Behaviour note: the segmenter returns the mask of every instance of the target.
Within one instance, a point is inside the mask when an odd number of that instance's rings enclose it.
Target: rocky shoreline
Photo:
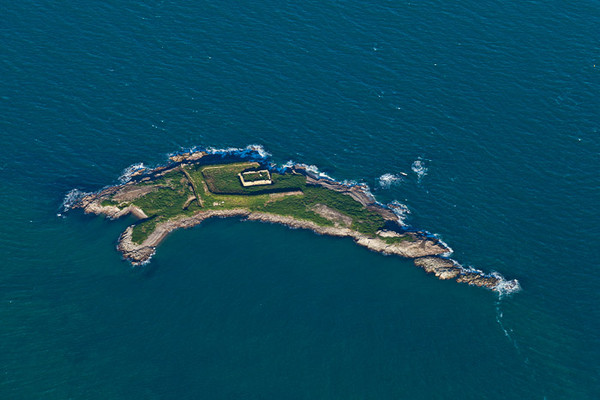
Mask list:
[[[177,229],[194,227],[211,218],[231,218],[236,217],[251,221],[257,221],[284,225],[296,229],[307,229],[321,235],[340,237],[350,237],[359,245],[373,251],[387,255],[395,255],[407,258],[414,259],[414,264],[442,280],[454,279],[458,282],[481,287],[485,287],[498,291],[502,282],[504,288],[507,282],[498,277],[484,274],[480,271],[466,269],[452,259],[440,257],[451,250],[441,242],[430,238],[421,237],[417,234],[413,234],[413,240],[390,244],[379,238],[369,237],[345,227],[326,227],[318,225],[310,221],[299,220],[288,216],[257,212],[252,212],[246,209],[233,209],[229,210],[209,210],[199,212],[193,216],[163,222],[157,225],[155,229],[141,245],[132,241],[133,225],[129,226],[119,238],[117,248],[122,254],[124,259],[135,265],[140,265],[148,262],[155,253],[157,247],[168,234]],[[145,218],[143,211],[135,207],[129,207],[122,209],[112,206],[102,206],[96,195],[88,195],[81,200],[80,207],[87,213],[102,215],[112,219],[119,218],[130,213],[139,218]],[[519,284],[515,281],[508,281],[510,288]]]
[[[156,248],[169,233],[176,229],[193,227],[210,218],[229,218],[236,217],[245,220],[279,224],[292,228],[307,229],[321,235],[352,238],[358,245],[379,253],[413,259],[415,265],[443,280],[453,279],[461,283],[488,288],[500,292],[512,292],[520,289],[517,280],[508,281],[497,274],[486,274],[481,271],[463,267],[455,261],[444,256],[452,251],[447,245],[434,236],[418,231],[397,233],[392,226],[398,226],[398,218],[391,208],[377,202],[366,185],[350,185],[341,183],[313,172],[304,164],[297,164],[287,168],[292,173],[305,175],[308,183],[347,194],[367,208],[380,214],[392,227],[392,231],[381,231],[376,237],[368,236],[344,226],[322,226],[310,221],[297,219],[289,216],[248,210],[243,208],[219,210],[202,210],[192,215],[169,220],[157,224],[153,232],[141,243],[135,243],[132,239],[134,225],[129,226],[120,236],[117,247],[125,259],[135,265],[147,263],[156,252]],[[215,155],[204,152],[188,152],[170,157],[171,164],[150,170],[142,169],[132,172],[124,184],[108,187],[96,193],[88,194],[79,198],[71,208],[81,208],[86,213],[101,215],[114,219],[130,214],[140,219],[148,218],[143,210],[131,205],[124,208],[102,203],[104,199],[134,196],[139,196],[140,188],[135,183],[151,181],[181,165],[198,163],[204,157]],[[392,242],[384,240],[394,236],[406,236],[407,240]]]

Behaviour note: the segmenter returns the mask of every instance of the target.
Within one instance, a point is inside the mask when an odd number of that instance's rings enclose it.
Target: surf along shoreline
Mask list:
[[[126,228],[119,238],[117,248],[124,258],[134,265],[141,265],[149,262],[159,245],[169,233],[177,229],[195,227],[210,218],[233,218],[279,224],[298,229],[307,229],[321,235],[352,238],[357,244],[379,253],[413,259],[415,265],[443,280],[453,279],[459,282],[487,288],[502,293],[510,293],[520,290],[518,281],[505,279],[497,273],[487,274],[479,270],[464,267],[448,257],[452,250],[438,238],[428,232],[416,230],[401,224],[392,204],[386,205],[377,202],[367,185],[341,183],[318,171],[316,167],[300,164],[275,165],[260,146],[249,146],[244,149],[230,149],[218,150],[198,147],[173,154],[169,158],[169,163],[155,168],[145,168],[142,164],[129,168],[121,179],[121,184],[107,187],[97,192],[82,194],[65,208],[80,208],[87,214],[103,215],[108,218],[115,219],[130,214],[142,221],[150,220],[144,210],[132,203],[120,208],[112,199],[125,200],[144,196],[152,190],[150,184],[175,171],[180,171],[190,178],[185,169],[191,166],[218,165],[250,161],[274,173],[303,175],[307,185],[326,189],[349,196],[368,210],[381,216],[385,222],[385,227],[374,234],[361,232],[335,219],[337,211],[318,203],[319,209],[314,211],[336,223],[326,227],[312,221],[274,213],[252,210],[246,207],[238,207],[227,209],[201,209],[189,215],[178,216],[156,223],[152,231],[140,242],[134,241],[134,224]],[[196,193],[197,189],[191,180],[190,190],[201,203],[202,199]],[[187,203],[196,200],[190,197]]]

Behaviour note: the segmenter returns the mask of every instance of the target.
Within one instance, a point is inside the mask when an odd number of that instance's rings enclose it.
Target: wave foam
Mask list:
[[[448,251],[447,252],[442,254],[443,257],[450,257],[454,252],[454,250],[443,240],[441,238],[438,234],[433,234],[433,235],[442,245],[448,249]]]
[[[68,192],[65,196],[61,205],[61,209],[63,213],[68,211],[72,206],[80,201],[84,197],[90,194],[89,192],[84,192],[78,189],[73,189]],[[60,213],[59,216],[63,216]]]
[[[284,168],[291,168],[295,166],[297,166],[303,168],[308,172],[319,178],[329,179],[329,180],[337,182],[338,181],[333,178],[325,173],[320,171],[318,167],[315,165],[310,165],[303,163],[298,163],[294,162],[290,160],[281,166]]]
[[[403,180],[403,176],[399,174],[397,174],[385,173],[378,178],[378,183],[381,189],[388,189],[392,186],[394,186],[400,184]]]
[[[266,151],[262,145],[258,144],[252,144],[242,148],[237,147],[219,148],[209,147],[205,148],[195,147],[191,150],[192,152],[203,151],[209,154],[218,155],[233,155],[237,154],[241,156],[253,156],[249,153],[254,153],[258,158],[263,159],[269,158],[272,155]]]
[[[256,151],[261,158],[265,159],[271,157],[272,155],[271,153],[267,152],[263,146],[259,144],[251,144],[246,147],[246,149],[254,151]]]
[[[129,182],[134,174],[138,172],[146,169],[146,166],[142,163],[139,163],[131,165],[124,170],[119,178],[119,182],[122,184]]]
[[[203,152],[210,155],[219,155],[223,157],[230,156],[237,156],[244,159],[263,161],[271,157],[271,154],[265,150],[263,146],[259,144],[251,144],[244,148],[238,147],[218,148],[212,147],[196,146],[188,148],[182,148],[179,151],[167,154],[169,158],[175,156]]]
[[[408,217],[408,216],[411,212],[407,205],[403,204],[396,200],[395,200],[388,204],[388,206],[397,217],[398,219],[398,223],[402,226],[406,226],[405,221]]]
[[[517,279],[507,280],[498,272],[492,272],[490,275],[498,279],[498,283],[494,289],[494,290],[498,292],[500,297],[521,291],[521,286]]]
[[[428,169],[425,164],[424,160],[420,159],[418,159],[413,162],[411,166],[411,170],[415,173],[417,174],[418,183],[419,181],[420,183],[422,179],[426,174],[427,176]]]

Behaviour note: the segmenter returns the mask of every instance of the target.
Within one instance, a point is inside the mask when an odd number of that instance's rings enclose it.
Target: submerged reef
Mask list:
[[[114,219],[130,214],[138,218],[138,222],[128,227],[119,238],[117,248],[125,259],[136,265],[148,262],[163,239],[173,230],[196,226],[206,219],[231,217],[286,225],[290,227],[308,229],[323,235],[352,238],[356,243],[376,252],[413,259],[415,265],[443,280],[449,279],[506,293],[518,290],[520,284],[515,280],[507,281],[497,273],[489,274],[463,266],[448,257],[452,250],[435,235],[405,226],[399,217],[396,204],[385,205],[377,202],[366,185],[341,183],[319,172],[316,167],[300,164],[274,165],[260,146],[250,146],[244,149],[225,149],[195,148],[170,155],[168,164],[148,169],[142,163],[128,168],[118,184],[93,193],[71,192],[66,208],[73,208]]]

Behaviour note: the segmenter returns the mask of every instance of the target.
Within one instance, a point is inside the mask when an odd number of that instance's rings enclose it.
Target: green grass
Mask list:
[[[106,199],[101,202],[101,204],[103,207],[112,206],[119,206],[120,203],[116,201],[110,199]]]
[[[238,174],[250,168],[256,167],[257,163],[238,163],[222,166],[213,166],[205,167],[201,169],[202,176],[211,192],[217,194],[255,195],[288,191],[295,190],[302,190],[306,185],[306,178],[302,175],[273,173],[271,176],[273,183],[270,185],[246,187],[242,186]]]
[[[205,206],[201,209],[195,201],[191,202],[186,210],[182,208],[192,193],[189,188],[187,179],[181,171],[172,171],[152,183],[159,188],[135,200],[131,203],[143,210],[148,217],[134,226],[132,240],[137,243],[143,242],[154,229],[158,223],[181,216],[192,215],[201,210],[218,209],[222,210],[239,208],[293,217],[298,219],[310,221],[322,226],[334,226],[333,222],[311,210],[318,204],[323,204],[351,218],[352,222],[351,228],[366,235],[375,236],[376,231],[384,227],[384,218],[377,213],[367,209],[361,204],[349,196],[323,187],[307,185],[305,176],[292,174],[271,174],[274,184],[268,186],[269,190],[265,190],[265,186],[243,188],[237,175],[241,171],[256,167],[257,163],[236,163],[217,167],[186,167],[197,193],[203,200]],[[302,191],[303,195],[290,195],[274,199],[268,194],[289,191]],[[399,240],[410,240],[406,237],[384,239],[393,239],[390,243]],[[104,200],[113,206],[114,200]]]
[[[270,180],[269,175],[267,171],[262,170],[260,171],[246,171],[242,173],[245,182],[252,182],[264,180]],[[255,172],[253,173],[246,173],[248,172]]]
[[[415,240],[412,236],[408,235],[402,235],[404,236],[392,237],[382,237],[382,238],[386,243],[390,244],[394,244],[403,242],[407,241],[411,242]]]
[[[141,221],[135,225],[132,232],[132,241],[135,243],[142,243],[154,230],[158,222],[157,218],[151,218]]]
[[[164,221],[182,215],[191,215],[200,209],[196,202],[192,202],[184,211],[183,206],[188,198],[193,193],[187,188],[187,183],[182,173],[178,171],[172,171],[154,182],[160,185],[158,189],[143,196],[133,201],[132,204],[143,210],[148,217],[148,219],[142,221],[133,228],[132,240],[137,243],[142,242],[151,233],[158,222]]]
[[[352,229],[364,234],[375,236],[376,231],[382,228],[385,222],[382,216],[376,212],[368,210],[361,204],[348,195],[321,187],[312,186],[308,186],[305,191],[305,200],[309,206],[319,204],[323,204],[344,214],[352,218]]]
[[[221,166],[213,166],[205,167],[201,169],[202,176],[211,192],[219,194],[243,194],[245,189],[242,185],[238,176],[239,173],[248,168],[257,166],[257,163],[238,163],[234,164]]]
[[[306,201],[305,196],[288,196],[276,201],[271,202],[256,209],[258,211],[293,217],[314,222],[319,225],[326,226],[333,226],[333,222],[310,210],[311,203]]]
[[[327,226],[333,225],[333,222],[310,210],[318,204],[322,204],[340,212],[352,219],[352,229],[367,235],[374,236],[376,232],[384,226],[384,220],[382,216],[375,212],[368,210],[350,196],[321,187],[313,186],[306,186],[303,191],[304,196],[290,196],[267,204],[258,208],[258,211],[266,212],[289,216],[312,221],[320,225]]]

